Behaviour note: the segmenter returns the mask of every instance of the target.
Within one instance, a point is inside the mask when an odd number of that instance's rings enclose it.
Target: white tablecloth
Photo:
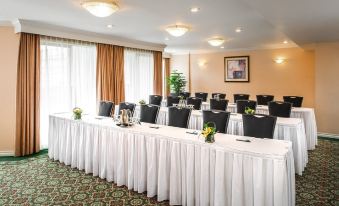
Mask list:
[[[274,139],[286,140],[291,141],[293,150],[294,157],[295,169],[297,174],[301,175],[308,162],[307,144],[306,139],[304,126],[303,119],[297,118],[277,118],[277,122],[274,134]],[[242,115],[238,114],[232,113],[229,122],[227,132],[228,134],[239,135],[243,136],[243,130]],[[189,124],[189,128],[195,130],[202,130],[203,124],[202,111],[193,110],[190,119]],[[168,107],[161,107],[158,117],[157,124],[166,125],[168,124]],[[135,117],[139,117],[140,113],[140,108],[141,107],[137,106],[134,115]],[[118,111],[117,107],[115,111]]]
[[[195,135],[187,134],[186,129],[163,126],[158,129],[149,128],[147,124],[137,125],[130,128],[121,128],[115,125],[111,119],[98,120],[90,116],[84,116],[82,120],[71,120],[71,114],[60,114],[49,117],[49,157],[66,164],[110,181],[114,181],[119,186],[124,185],[140,193],[147,191],[147,196],[151,197],[156,195],[159,201],[169,199],[170,204],[193,205],[252,205],[257,206],[268,205],[295,205],[295,185],[293,155],[291,142],[287,141],[250,138],[251,143],[236,141],[237,136],[222,134],[216,134],[216,143],[210,144],[205,143]]]

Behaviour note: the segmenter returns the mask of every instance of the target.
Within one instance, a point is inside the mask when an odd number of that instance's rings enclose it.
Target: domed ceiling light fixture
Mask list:
[[[175,24],[177,25],[168,26],[165,30],[171,35],[177,37],[183,36],[188,30],[189,32],[189,27],[184,25],[179,25]]]
[[[219,37],[214,37],[216,38],[212,38],[208,40],[208,43],[212,46],[216,47],[221,45],[226,41],[224,39]]]
[[[99,17],[107,17],[111,15],[115,12],[119,10],[119,7],[114,1],[110,0],[89,0],[82,3],[81,6],[91,13],[93,15]]]

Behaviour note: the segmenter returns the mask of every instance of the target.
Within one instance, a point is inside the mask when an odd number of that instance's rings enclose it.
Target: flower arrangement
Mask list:
[[[75,120],[80,120],[81,118],[81,117],[83,110],[81,108],[75,107],[73,110],[73,115]]]
[[[202,135],[204,136],[205,140],[205,142],[210,143],[216,142],[215,141],[214,136],[216,133],[216,127],[214,122],[208,122],[203,126]]]
[[[141,105],[145,105],[146,104],[145,99],[144,101],[143,99],[139,101],[140,106]]]
[[[248,107],[246,107],[245,110],[245,114],[255,115],[253,114],[255,114],[255,110],[252,109]]]

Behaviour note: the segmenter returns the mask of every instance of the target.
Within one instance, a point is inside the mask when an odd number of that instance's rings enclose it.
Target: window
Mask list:
[[[96,109],[96,48],[95,44],[76,41],[44,37],[45,38],[41,38],[41,53],[40,96],[40,120],[41,148],[48,148],[48,119],[50,114],[65,112],[71,112],[74,107],[79,107],[83,109],[85,113],[95,113]]]
[[[142,99],[148,102],[149,95],[153,94],[154,68],[153,53],[149,51],[133,49],[125,48],[124,53],[124,67],[125,89],[125,101],[137,103]]]

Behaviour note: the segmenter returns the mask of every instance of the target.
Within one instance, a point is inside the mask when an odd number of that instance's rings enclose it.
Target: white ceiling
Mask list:
[[[7,20],[22,19],[75,29],[111,35],[141,41],[168,45],[166,50],[170,52],[193,52],[222,51],[223,49],[210,47],[206,40],[214,36],[221,36],[227,39],[224,50],[280,48],[322,42],[339,41],[339,0],[119,0],[121,10],[109,17],[101,18],[93,16],[80,6],[81,0],[0,0],[0,20]],[[176,23],[188,24],[193,29],[182,37],[172,37],[163,29],[167,26]],[[189,11],[192,6],[200,7],[200,12],[194,14]],[[236,33],[235,29],[240,26],[245,30],[241,33]],[[106,24],[114,24],[113,29],[107,29]],[[290,43],[286,45],[282,43],[286,38]],[[168,37],[168,42],[164,39]]]

